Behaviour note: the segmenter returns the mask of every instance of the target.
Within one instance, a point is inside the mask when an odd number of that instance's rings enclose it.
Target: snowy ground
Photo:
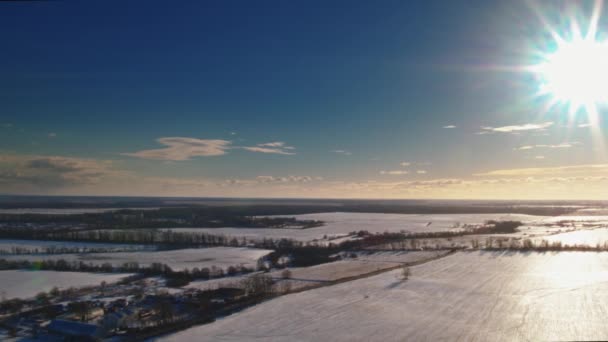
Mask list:
[[[428,260],[447,253],[447,251],[428,251],[402,252],[383,252],[371,253],[359,252],[357,258],[349,258],[344,260],[307,267],[286,268],[291,272],[291,278],[287,280],[281,278],[283,270],[278,270],[268,273],[276,282],[276,287],[280,288],[284,282],[288,282],[291,289],[294,290],[309,287],[314,287],[327,284],[334,281],[366,274],[395,267],[405,263],[416,263],[424,260]],[[240,276],[229,277],[217,279],[194,281],[184,287],[186,289],[214,289],[222,286],[229,287],[237,287],[241,286],[241,281],[251,275],[242,275]]]
[[[137,250],[153,248],[149,246],[130,244],[119,244],[103,243],[81,242],[53,241],[31,240],[16,240],[0,239],[0,254],[5,253],[9,253],[16,248],[22,251],[26,250],[31,253],[40,252],[48,248],[54,248],[58,249],[63,248],[79,248],[82,252],[91,249],[109,249],[114,251]]]
[[[47,292],[54,287],[62,289],[73,287],[80,287],[98,285],[103,281],[107,283],[115,282],[129,275],[130,274],[98,274],[78,272],[33,271],[17,270],[0,271],[0,291],[3,296],[8,299],[15,298],[27,298],[32,297],[41,292]]]
[[[138,262],[140,266],[149,265],[153,263],[161,263],[166,264],[175,270],[191,269],[195,267],[201,268],[214,266],[225,268],[229,266],[246,265],[244,266],[255,267],[258,259],[271,252],[271,250],[244,248],[222,247],[215,247],[211,248],[189,249],[162,251],[124,252],[106,253],[68,254],[38,255],[17,255],[1,256],[1,258],[12,260],[22,260],[26,259],[32,261],[63,259],[69,261],[82,261],[86,263],[98,264],[109,263],[115,266],[120,266],[127,262]]]
[[[505,241],[504,245],[508,246],[510,240],[519,240],[530,239],[539,244],[543,239],[550,242],[560,241],[564,244],[573,245],[577,244],[587,245],[595,247],[598,243],[603,246],[604,242],[608,242],[608,217],[604,216],[556,216],[552,217],[542,217],[531,220],[525,220],[523,225],[517,229],[517,232],[509,234],[482,234],[458,236],[447,238],[417,238],[418,246],[433,248],[440,248],[471,247],[472,240],[477,240],[483,248],[489,237],[494,241],[493,247],[498,247],[497,240],[501,240]],[[372,250],[395,249],[403,249],[400,243],[389,243],[371,247]],[[408,241],[406,247],[410,246]]]
[[[414,263],[435,258],[436,257],[448,253],[444,251],[437,252],[433,251],[426,251],[424,252],[399,252],[359,253],[359,257],[352,259],[348,259],[309,267],[293,268],[289,268],[292,274],[290,280],[285,280],[281,279],[282,270],[275,271],[270,274],[274,279],[278,281],[277,286],[280,287],[282,282],[289,282],[292,290],[313,286],[322,285],[331,282],[347,278],[354,277],[378,271],[389,269],[407,263]]]
[[[314,228],[302,229],[249,228],[175,228],[170,230],[178,232],[195,232],[213,234],[220,234],[238,237],[246,237],[250,239],[261,239],[265,237],[274,239],[287,238],[303,241],[322,240],[328,241],[323,236],[331,237],[343,236],[354,231],[366,230],[373,233],[392,232],[402,232],[415,233],[457,230],[467,225],[479,225],[488,220],[513,220],[529,222],[543,219],[543,217],[537,216],[513,214],[445,214],[429,215],[407,214],[357,213],[334,212],[336,213],[325,213],[298,215],[288,215],[301,220],[320,220],[325,222],[324,226]]]
[[[496,235],[494,236],[511,237],[522,239],[531,239],[538,243],[543,240],[547,240],[550,243],[559,241],[563,244],[574,245],[583,245],[596,246],[596,244],[602,245],[608,241],[608,216],[597,215],[593,216],[560,216],[548,217],[536,222],[532,222],[527,225],[518,228],[519,232],[515,234]]]
[[[544,253],[490,252],[463,252],[411,268],[412,274],[409,280],[402,281],[397,270],[372,277],[281,297],[258,305],[210,324],[191,328],[159,339],[165,341],[353,341],[455,340],[472,341],[567,340],[608,340],[608,326],[605,321],[608,308],[608,253],[576,252]]]
[[[237,288],[242,286],[242,281],[254,273],[249,274],[233,276],[207,280],[196,280],[191,282],[187,285],[183,287],[183,289],[212,290],[222,287],[230,287]],[[255,272],[256,273],[260,272]]]
[[[608,208],[600,207],[598,208],[582,208],[577,210],[570,215],[608,215]]]
[[[598,244],[603,247],[605,243],[608,243],[608,228],[598,228],[600,229],[583,230],[579,230],[571,232],[552,235],[537,239],[534,241],[538,242],[541,240],[546,240],[551,243],[559,241],[564,245],[574,246],[572,245],[586,245],[594,247]]]
[[[608,216],[602,215],[568,215],[566,216],[556,216],[546,217],[542,219],[541,218],[541,222],[546,223],[555,223],[564,221],[578,223],[583,223],[586,221],[596,223],[601,223],[605,224],[608,223]]]

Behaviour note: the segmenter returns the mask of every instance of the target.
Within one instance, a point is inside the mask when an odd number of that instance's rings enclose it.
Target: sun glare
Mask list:
[[[552,95],[559,102],[567,102],[576,109],[582,106],[591,106],[608,101],[608,44],[604,42],[599,42],[594,39],[582,39],[569,42],[565,41],[560,43],[556,51],[546,55],[545,61],[535,67],[540,77],[540,93]]]
[[[536,51],[539,58],[537,63],[523,68],[535,75],[538,97],[547,98],[545,113],[557,105],[567,108],[570,125],[576,124],[578,115],[586,116],[586,123],[590,128],[598,156],[604,156],[605,150],[603,135],[600,126],[600,107],[608,104],[608,39],[598,39],[602,35],[598,30],[599,23],[602,10],[602,1],[596,0],[584,35],[576,19],[576,9],[569,18],[561,18],[561,23],[570,22],[569,27],[552,27],[540,8],[533,9],[552,37],[552,41],[542,45],[555,47],[544,51]]]
[[[539,10],[535,11],[551,34],[555,48],[551,51],[540,51],[540,62],[526,69],[536,75],[538,80],[538,95],[551,97],[551,104],[559,103],[569,105],[572,116],[581,108],[588,112],[597,112],[597,105],[608,102],[608,40],[598,40],[598,25],[600,18],[602,6],[602,1],[595,1],[595,5],[586,31],[583,35],[579,26],[573,15],[569,20],[570,24],[569,30],[563,31],[558,28],[551,27]]]

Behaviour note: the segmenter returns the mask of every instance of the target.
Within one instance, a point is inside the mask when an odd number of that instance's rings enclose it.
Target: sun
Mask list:
[[[586,118],[584,124],[591,132],[595,153],[600,157],[606,157],[606,149],[601,124],[600,109],[608,104],[608,40],[605,32],[599,32],[599,25],[603,4],[603,0],[595,0],[584,34],[577,19],[586,17],[583,13],[584,8],[579,6],[570,7],[572,11],[561,11],[558,17],[560,25],[552,26],[541,8],[533,6],[531,8],[550,35],[550,40],[540,42],[537,46],[551,47],[544,50],[534,50],[534,63],[527,65],[518,70],[534,74],[536,92],[533,97],[541,98],[545,104],[543,108],[542,115],[550,112],[555,106],[567,109],[568,117],[568,127],[572,128],[582,117]],[[560,109],[553,113],[561,113]]]
[[[608,101],[608,42],[596,41],[595,37],[577,37],[570,41],[560,39],[557,43],[557,49],[544,55],[542,62],[532,67],[532,71],[536,73],[539,79],[539,95],[551,95],[555,101],[569,103],[573,112],[582,107],[588,108]]]
[[[582,109],[588,117],[591,125],[599,123],[598,106],[608,103],[608,40],[597,39],[599,35],[598,28],[603,5],[603,1],[596,0],[589,20],[586,32],[583,34],[576,18],[576,6],[570,17],[563,17],[562,23],[569,23],[569,27],[552,27],[547,19],[537,7],[533,9],[552,37],[552,42],[544,45],[554,47],[548,51],[537,51],[537,64],[527,66],[525,70],[534,74],[537,81],[538,90],[536,95],[550,98],[547,109],[557,104],[569,105],[569,113],[571,119]]]

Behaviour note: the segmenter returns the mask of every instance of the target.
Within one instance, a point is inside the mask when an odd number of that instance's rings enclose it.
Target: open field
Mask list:
[[[594,246],[598,245],[602,246],[606,243],[608,243],[608,228],[597,228],[599,229],[580,230],[552,235],[544,237],[541,239],[534,239],[538,242],[540,240],[546,240],[550,243],[556,242],[560,242],[565,245],[566,244],[570,246],[577,245],[583,245]]]
[[[576,223],[582,223],[586,221],[602,223],[607,224],[608,222],[608,216],[604,215],[588,215],[590,214],[582,215],[575,215],[574,214],[570,215],[550,216],[542,219],[541,221],[547,223],[556,223],[562,221],[570,221]]]
[[[359,252],[357,258],[350,258],[343,260],[307,267],[297,267],[287,268],[291,273],[291,279],[282,279],[282,274],[283,270],[278,270],[268,273],[276,282],[276,287],[281,287],[283,283],[288,282],[291,289],[295,290],[322,285],[326,285],[332,282],[348,278],[355,277],[382,270],[393,268],[406,263],[410,264],[432,259],[447,254],[447,251],[413,251],[408,252],[381,252],[371,253]],[[242,280],[251,275],[241,275],[237,276],[217,279],[193,281],[183,288],[202,289],[214,289],[221,286],[235,287],[239,287]]]
[[[293,341],[346,341],[461,340],[493,341],[534,340],[608,340],[608,327],[605,323],[605,314],[608,309],[608,253],[572,252],[548,253],[492,252],[462,252],[414,267],[408,281],[401,280],[397,270],[368,278],[285,296],[266,302],[210,324],[192,328],[158,339],[165,341]]]
[[[517,232],[506,234],[495,233],[491,234],[475,234],[459,236],[435,238],[417,238],[418,247],[427,248],[470,248],[473,240],[477,240],[483,248],[487,240],[492,238],[494,247],[498,246],[497,241],[502,240],[505,246],[509,246],[509,241],[530,239],[537,243],[546,240],[550,243],[559,241],[563,244],[574,245],[588,245],[594,247],[598,244],[602,245],[608,241],[608,221],[606,216],[563,216],[543,217],[529,221],[523,221],[523,225],[517,228]],[[371,246],[369,250],[391,250],[404,248],[399,242]],[[411,248],[409,242],[405,241],[405,248]]]
[[[402,232],[412,233],[448,231],[461,229],[468,225],[477,226],[488,220],[518,220],[529,222],[540,220],[544,217],[537,216],[514,214],[443,214],[427,215],[403,214],[353,213],[333,212],[329,213],[308,214],[300,215],[286,215],[301,220],[320,220],[325,222],[324,226],[305,229],[242,228],[174,228],[169,230],[180,232],[196,232],[212,234],[222,234],[230,236],[241,237],[260,240],[266,237],[275,239],[288,238],[302,241],[323,240],[328,241],[327,237],[331,238],[344,236],[355,231],[365,230],[372,233],[393,232]]]
[[[39,255],[10,255],[1,257],[8,260],[27,260],[34,261],[63,259],[67,261],[80,261],[97,265],[109,263],[115,266],[120,266],[127,262],[137,262],[141,266],[148,266],[153,263],[159,263],[166,264],[174,270],[182,270],[186,268],[192,268],[196,267],[200,268],[213,266],[222,267],[241,265],[255,267],[258,259],[272,251],[268,250],[247,248],[219,247],[213,247],[211,248],[189,249],[162,251],[125,252],[107,253],[65,254]]]
[[[359,257],[352,259],[348,259],[309,267],[289,268],[292,274],[290,280],[285,280],[281,279],[281,270],[276,271],[269,273],[273,278],[278,281],[278,287],[284,282],[289,282],[291,289],[294,290],[314,286],[321,285],[347,278],[355,277],[374,272],[393,268],[400,265],[420,262],[432,259],[448,253],[447,251],[427,251],[423,252],[391,252],[369,253],[359,253]]]
[[[98,285],[102,282],[110,283],[118,281],[123,278],[129,276],[129,274],[98,274],[78,272],[35,271],[15,270],[0,271],[0,290],[3,296],[8,299],[15,298],[27,298],[32,297],[41,292],[47,292],[54,287],[61,289],[65,289],[71,287],[78,287]]]

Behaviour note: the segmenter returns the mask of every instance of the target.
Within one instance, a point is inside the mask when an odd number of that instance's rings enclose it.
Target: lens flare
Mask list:
[[[534,67],[533,71],[538,74],[541,80],[540,85],[540,94],[549,94],[561,102],[568,102],[576,108],[587,105],[592,105],[608,101],[608,44],[593,40],[583,39],[561,43],[556,51],[546,55],[544,62]]]
[[[587,123],[590,128],[598,156],[605,155],[604,141],[600,126],[600,106],[608,104],[608,40],[598,40],[598,24],[602,8],[602,1],[597,0],[594,5],[587,29],[584,36],[574,16],[566,21],[570,22],[570,28],[561,34],[554,28],[549,25],[549,21],[541,15],[542,11],[535,11],[551,35],[553,41],[546,45],[555,47],[547,51],[537,51],[540,57],[538,63],[524,68],[524,70],[534,74],[537,81],[538,90],[537,97],[548,97],[547,110],[556,105],[563,105],[567,106],[571,124],[575,121],[574,117],[579,113],[587,117]]]

